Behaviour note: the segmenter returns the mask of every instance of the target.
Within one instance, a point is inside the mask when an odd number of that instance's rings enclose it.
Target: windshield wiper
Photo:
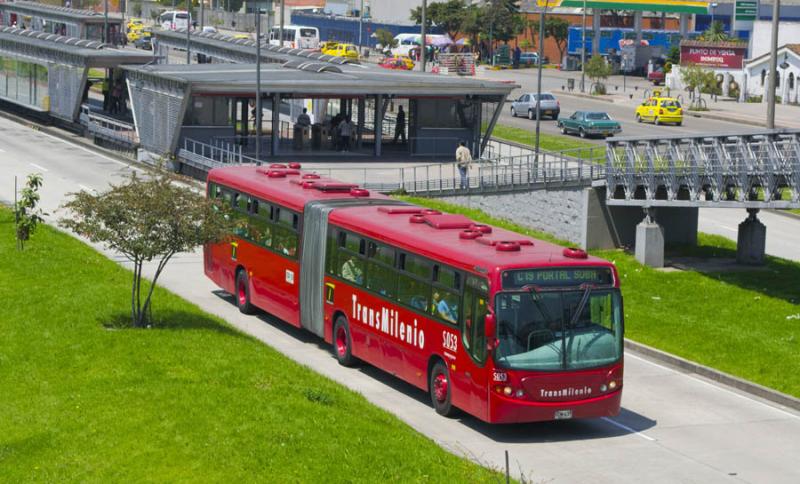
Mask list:
[[[576,309],[571,318],[566,330],[569,330],[569,340],[564,350],[563,357],[563,365],[566,370],[567,367],[567,356],[571,350],[571,348],[575,335],[574,327],[578,320],[588,300],[591,293],[595,286],[590,284],[582,284],[581,286],[584,290],[582,297]]]

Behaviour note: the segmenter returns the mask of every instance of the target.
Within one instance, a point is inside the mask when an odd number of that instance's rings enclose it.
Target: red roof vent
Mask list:
[[[287,173],[283,170],[271,170],[267,172],[267,176],[271,178],[285,178]]]
[[[302,179],[308,180],[313,179],[320,179],[320,175],[319,175],[315,173],[307,173],[302,175]]]
[[[532,246],[534,245],[532,241],[523,239],[513,240],[501,240],[493,239],[485,237],[481,237],[476,239],[477,242],[486,245],[497,247],[502,244],[514,244],[519,247],[524,246]],[[500,250],[519,250],[517,249],[497,249]]]
[[[520,251],[521,247],[521,243],[514,241],[499,241],[495,246],[497,251],[509,252],[514,251]]]
[[[286,169],[287,167],[287,166],[283,164],[275,163],[276,164],[271,164],[270,167],[272,169]]]
[[[283,170],[286,175],[300,175],[301,173],[299,170],[295,169],[285,169],[287,170]]]
[[[368,190],[361,188],[351,188],[350,191],[350,195],[356,197],[368,197],[370,196],[370,192]]]
[[[410,206],[379,206],[377,211],[393,215],[398,214],[421,214],[423,209],[418,207]]]
[[[463,215],[451,214],[443,214],[439,213],[433,214],[427,213],[423,210],[423,215],[426,223],[434,228],[441,230],[448,229],[467,229],[472,227],[473,223],[470,219]]]
[[[425,216],[421,214],[414,214],[409,217],[409,222],[412,223],[419,223],[417,224],[425,223]]]
[[[482,236],[483,234],[479,231],[471,229],[468,229],[463,231],[459,234],[459,238],[461,239],[472,240]]]
[[[358,188],[358,185],[339,182],[334,180],[320,180],[315,182],[314,183],[314,188],[326,192],[350,192],[350,190],[354,188]]]
[[[562,253],[564,257],[571,258],[580,259],[584,259],[588,258],[588,254],[583,250],[579,248],[569,247],[571,248],[565,248]]]
[[[488,234],[492,233],[492,227],[488,225],[482,224],[473,224],[472,229],[480,232],[484,234]]]
[[[422,212],[423,214],[428,215],[440,215],[443,213],[439,211],[432,209],[424,209]]]
[[[292,163],[288,163],[288,168],[298,170],[302,169],[301,168],[301,164],[297,162],[290,162]]]

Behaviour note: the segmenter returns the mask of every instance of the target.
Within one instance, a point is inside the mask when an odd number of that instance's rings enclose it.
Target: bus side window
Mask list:
[[[467,276],[465,283],[464,291],[464,316],[462,328],[462,338],[465,347],[475,361],[482,364],[485,360],[486,356],[486,341],[484,327],[485,316],[488,312],[488,298],[486,292],[488,285],[484,280],[473,276]]]
[[[338,270],[337,275],[343,279],[354,283],[360,285],[364,283],[365,262],[363,258],[365,243],[364,239],[352,233],[340,232],[340,241],[344,243],[340,247],[338,254]]]
[[[325,267],[327,273],[332,275],[336,273],[336,269],[337,265],[336,260],[339,245],[337,237],[338,232],[334,228],[329,226],[327,238]]]
[[[394,267],[395,253],[394,249],[388,246],[374,242],[369,242],[367,252],[368,256],[366,285],[368,289],[375,291],[385,297],[394,298],[397,291],[397,273]]]
[[[401,271],[398,278],[398,301],[420,311],[427,313],[428,311],[431,292],[431,265],[429,261],[409,254],[402,253],[400,256],[400,267]]]

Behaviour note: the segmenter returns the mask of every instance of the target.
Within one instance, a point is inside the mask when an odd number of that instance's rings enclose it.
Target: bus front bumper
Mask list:
[[[595,418],[616,416],[620,413],[622,389],[594,398],[573,401],[555,402],[529,401],[506,397],[493,392],[489,393],[489,409],[488,422],[493,423],[517,423],[573,419]]]

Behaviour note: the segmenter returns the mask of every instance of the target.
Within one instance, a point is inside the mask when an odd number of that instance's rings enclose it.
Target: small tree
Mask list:
[[[604,84],[600,81],[607,79],[611,73],[611,67],[608,65],[603,57],[599,55],[594,55],[587,63],[585,67],[585,74],[594,82],[594,92],[597,94],[605,94],[606,90]]]
[[[390,31],[381,28],[375,31],[375,36],[378,42],[382,47],[384,51],[393,48],[397,46],[397,41],[394,37]]]
[[[36,173],[28,175],[25,187],[20,191],[20,199],[15,201],[14,207],[15,221],[15,234],[18,250],[23,250],[25,242],[28,241],[35,231],[39,223],[43,222],[43,215],[47,215],[41,209],[37,208],[40,198],[38,190],[42,185],[43,179],[41,174]],[[16,197],[16,176],[15,178],[15,199]]]
[[[699,40],[711,42],[724,42],[733,40],[727,32],[726,33],[722,22],[716,21],[711,23],[707,30],[702,33],[699,37]]]
[[[717,83],[716,77],[714,72],[693,64],[681,68],[681,78],[684,84],[689,91],[697,94],[693,100],[692,105],[695,109],[701,106],[701,93],[719,95],[721,90]]]
[[[560,63],[563,58],[569,31],[569,22],[559,17],[548,17],[545,22],[545,35],[548,37],[553,38],[559,51],[559,57],[558,62]]]
[[[72,218],[60,219],[59,224],[96,243],[103,243],[106,247],[121,253],[134,264],[131,297],[132,325],[136,327],[145,327],[148,323],[151,297],[158,278],[169,261],[177,253],[192,250],[200,245],[224,240],[232,231],[235,225],[228,209],[187,188],[176,183],[172,176],[166,175],[143,179],[134,174],[125,183],[111,186],[109,190],[96,195],[85,191],[71,194],[71,199],[63,206],[71,212]],[[144,262],[158,261],[147,295],[142,299],[142,279]]]
[[[451,39],[455,39],[462,30],[463,22],[467,7],[464,0],[446,0],[446,1],[428,4],[426,12],[426,28],[430,28],[434,24],[443,30]],[[416,7],[410,11],[410,19],[418,25],[421,25],[422,19],[422,11],[421,7]]]

